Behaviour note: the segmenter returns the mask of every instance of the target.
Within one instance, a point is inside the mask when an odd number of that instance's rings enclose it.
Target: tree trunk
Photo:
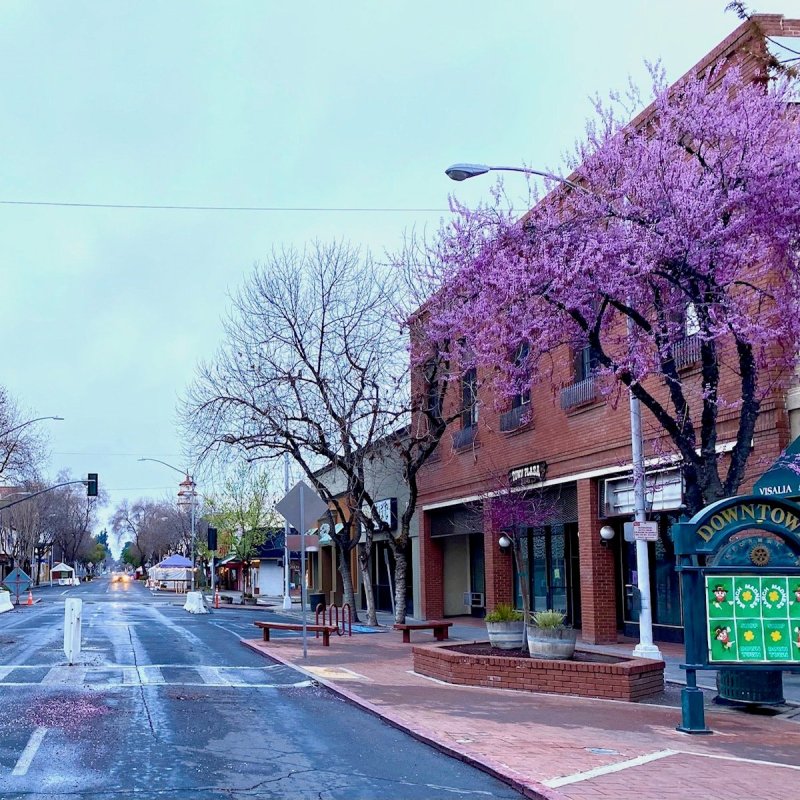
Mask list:
[[[407,540],[404,544],[396,543],[393,552],[395,563],[394,575],[395,581],[395,624],[405,624],[406,616],[407,571],[408,550]]]
[[[338,568],[342,579],[344,603],[350,606],[353,622],[359,622],[357,610],[355,602],[351,570],[349,560],[349,551],[345,551],[343,547],[337,547],[338,559],[339,563]]]
[[[368,535],[368,542],[358,544],[358,553],[359,563],[362,580],[362,588],[366,602],[367,625],[374,626],[378,625],[371,577],[370,573],[371,547],[370,537]]]

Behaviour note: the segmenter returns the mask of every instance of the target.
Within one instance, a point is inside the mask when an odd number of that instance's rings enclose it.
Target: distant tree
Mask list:
[[[205,498],[206,508],[205,517],[209,524],[216,527],[226,542],[228,553],[233,555],[243,564],[244,588],[245,593],[252,593],[251,566],[259,545],[264,543],[267,529],[278,525],[281,521],[274,509],[276,498],[271,486],[269,473],[248,463],[241,463],[229,472],[220,491]]]
[[[123,559],[134,567],[142,569],[143,574],[147,575],[147,563],[157,563],[161,556],[173,551],[179,542],[174,524],[175,518],[174,508],[171,504],[145,499],[141,499],[131,503],[125,499],[118,505],[109,522],[113,533],[120,543],[125,542],[127,550],[123,549]]]

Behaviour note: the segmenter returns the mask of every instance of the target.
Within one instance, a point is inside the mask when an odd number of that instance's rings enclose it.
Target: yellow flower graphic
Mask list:
[[[780,599],[780,595],[779,592],[773,589],[769,592],[768,597],[771,603],[772,602],[776,602]]]
[[[747,642],[751,642],[755,637],[755,635],[752,630],[747,630],[744,634],[744,638]]]
[[[782,635],[779,631],[775,630],[770,634],[773,641],[776,642],[780,641],[782,639]]]
[[[744,602],[749,602],[753,599],[753,595],[752,592],[748,589],[749,590],[744,590],[742,593],[742,598]]]

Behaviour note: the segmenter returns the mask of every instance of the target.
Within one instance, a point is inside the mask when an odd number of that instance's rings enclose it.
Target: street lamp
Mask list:
[[[639,631],[639,642],[632,653],[639,657],[662,659],[661,653],[653,641],[649,554],[647,541],[636,539],[637,586],[640,596]],[[632,460],[632,477],[633,481],[635,521],[642,522],[646,521],[645,474],[640,401],[629,388]],[[452,180],[461,181],[484,174],[490,171],[509,171],[545,177],[586,194],[593,194],[590,190],[574,182],[551,173],[524,167],[512,167],[459,163],[449,167],[444,171]],[[631,324],[629,318],[628,323],[629,333]]]
[[[150,461],[161,464],[181,474],[185,475],[185,479],[179,485],[177,506],[184,508],[189,505],[191,516],[191,560],[192,564],[191,575],[191,591],[195,591],[195,538],[196,516],[195,512],[196,504],[196,484],[187,470],[178,468],[168,463],[158,459],[150,458],[138,458],[139,462]]]
[[[37,422],[45,420],[51,420],[62,421],[65,419],[60,416],[44,416],[32,419],[15,426],[5,431],[0,432],[0,436],[5,436],[7,435]]]

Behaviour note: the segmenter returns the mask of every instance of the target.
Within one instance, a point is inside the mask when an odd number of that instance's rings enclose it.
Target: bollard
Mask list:
[[[220,609],[220,596],[218,588],[215,590],[213,607],[216,609]]]
[[[74,664],[77,660],[80,654],[81,648],[81,628],[82,600],[77,598],[71,598],[66,601],[65,608],[64,643],[64,650],[67,660],[70,665]]]

